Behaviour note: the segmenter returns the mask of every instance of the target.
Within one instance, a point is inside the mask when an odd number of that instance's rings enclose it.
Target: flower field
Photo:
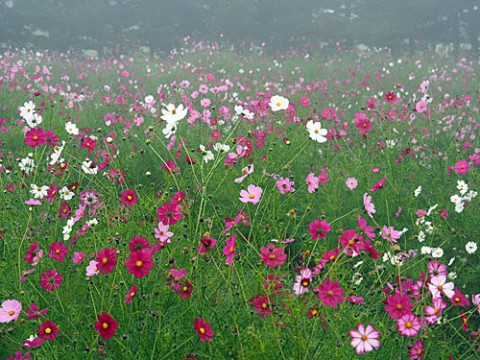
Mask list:
[[[439,57],[431,52],[397,58],[387,51],[356,52],[339,48],[329,54],[306,49],[267,55],[262,47],[248,46],[237,51],[211,43],[185,43],[184,47],[164,57],[137,52],[114,50],[97,55],[9,50],[0,56],[0,359],[319,359],[325,357],[339,359],[479,359],[480,339],[479,183],[480,62],[473,57]]]

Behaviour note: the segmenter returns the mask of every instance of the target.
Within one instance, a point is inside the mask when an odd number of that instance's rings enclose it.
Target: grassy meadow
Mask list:
[[[7,50],[0,57],[0,359],[293,359],[378,359],[477,359],[480,355],[480,333],[479,186],[480,62],[473,55],[441,57],[430,52],[397,58],[387,51],[358,52],[337,48],[335,53],[299,49],[267,56],[262,47],[246,47],[237,51],[211,43],[189,43],[164,58],[142,52],[114,50],[97,55]]]

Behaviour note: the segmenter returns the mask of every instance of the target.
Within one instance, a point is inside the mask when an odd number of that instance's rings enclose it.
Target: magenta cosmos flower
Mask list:
[[[138,197],[134,190],[130,189],[127,189],[121,193],[120,201],[124,204],[131,207],[138,203],[137,198],[138,200]]]
[[[330,224],[326,221],[317,219],[313,222],[309,223],[309,232],[311,235],[313,240],[325,238],[327,234],[331,229],[331,228]]]
[[[68,249],[61,241],[59,242],[54,242],[50,245],[48,254],[51,259],[61,262],[63,262],[64,259],[68,251]]]
[[[392,296],[388,296],[386,300],[387,304],[385,307],[385,311],[387,311],[392,319],[395,319],[407,314],[410,313],[413,308],[413,304],[409,295],[403,295],[397,292]]]
[[[338,304],[344,302],[343,294],[344,290],[339,287],[339,282],[337,281],[332,282],[327,278],[322,285],[320,283],[317,289],[318,291],[317,297],[322,300],[323,306],[330,306],[337,309]]]
[[[103,312],[103,313],[98,315],[97,318],[97,322],[94,323],[95,328],[99,333],[102,338],[107,339],[108,339],[114,336],[116,331],[118,328],[118,324],[107,312]]]
[[[277,266],[281,266],[285,260],[286,260],[287,256],[284,252],[284,248],[276,248],[274,244],[269,244],[267,248],[263,247],[263,245],[260,249],[262,254],[258,255],[262,258],[264,265],[265,263],[268,267],[273,268]]]
[[[161,207],[157,209],[157,217],[159,221],[166,225],[172,225],[176,223],[180,220],[184,218],[184,217],[176,203],[165,203]]]
[[[33,128],[28,131],[25,135],[24,143],[33,148],[41,145],[45,143],[45,139],[46,139],[44,130],[40,128]]]
[[[102,271],[103,274],[109,273],[113,272],[113,270],[117,262],[116,259],[117,256],[115,247],[111,248],[106,248],[102,250],[99,250],[96,259],[95,259],[97,263],[97,269]]]
[[[53,291],[59,287],[61,285],[63,277],[55,270],[47,270],[41,275],[40,276],[40,285],[48,292]]]
[[[244,203],[248,203],[257,204],[260,200],[263,191],[261,187],[256,186],[252,184],[248,185],[247,190],[241,190],[240,195],[240,201]]]
[[[236,253],[236,235],[232,234],[231,238],[227,238],[226,241],[226,245],[223,249],[223,252],[226,257],[226,264],[230,266],[232,263]]]
[[[353,329],[349,331],[351,338],[351,344],[355,349],[357,354],[360,355],[364,353],[369,352],[380,347],[380,343],[378,339],[380,336],[380,332],[373,327],[373,326],[369,324],[365,327],[361,322],[357,329]]]
[[[202,342],[207,342],[212,341],[212,339],[214,332],[210,327],[210,323],[206,322],[205,322],[203,318],[196,318],[194,321],[194,328],[199,337]]]
[[[470,165],[468,161],[464,160],[459,160],[455,165],[455,173],[462,175],[467,173],[469,171]]]
[[[133,274],[136,278],[140,278],[148,275],[151,269],[153,268],[154,264],[152,260],[152,255],[151,251],[147,248],[131,252],[129,259],[126,260],[125,264],[128,269],[129,273]]]
[[[22,306],[20,302],[16,300],[7,300],[2,303],[2,307],[0,309],[0,323],[8,323],[17,319],[22,309]]]
[[[55,340],[57,335],[59,332],[59,330],[56,323],[53,322],[49,320],[39,325],[38,334],[41,340]]]

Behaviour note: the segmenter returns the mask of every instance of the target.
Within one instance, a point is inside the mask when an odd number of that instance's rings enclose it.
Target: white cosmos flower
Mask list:
[[[174,104],[168,104],[166,107],[161,109],[162,114],[161,119],[162,119],[168,123],[172,123],[175,122],[175,123],[183,119],[187,115],[188,111],[188,109],[184,108],[185,107],[181,104],[177,107],[176,108]]]
[[[419,196],[422,190],[422,186],[418,186],[414,191],[414,196],[417,197]]]
[[[457,183],[457,189],[460,190],[460,194],[463,195],[464,195],[468,192],[469,188],[468,189],[468,184],[467,184],[462,180],[458,180]]]
[[[288,108],[289,104],[289,100],[287,98],[277,95],[275,95],[271,97],[269,104],[271,110],[275,112],[281,110],[285,110]]]
[[[33,159],[29,157],[27,157],[20,160],[19,164],[18,164],[22,172],[23,172],[26,174],[30,174],[35,168],[35,163]]]
[[[326,129],[321,128],[321,123],[319,122],[314,122],[311,120],[309,120],[306,125],[307,130],[309,133],[310,139],[311,139],[320,143],[326,142],[327,140],[326,136],[328,132]]]
[[[34,113],[32,117],[29,119],[25,119],[26,123],[27,121],[27,126],[31,127],[29,128],[34,128],[41,124],[43,121],[43,119],[41,115],[36,113]]]
[[[466,250],[468,254],[474,254],[477,250],[477,244],[474,242],[468,242],[465,247]]]
[[[93,161],[87,159],[83,162],[81,167],[83,171],[87,174],[89,174],[96,175],[98,171],[98,168]]]
[[[144,100],[146,104],[150,104],[154,99],[155,98],[151,95],[147,95],[149,96],[146,96]]]
[[[74,196],[75,195],[73,191],[70,190],[65,186],[59,190],[59,194],[60,198],[67,201],[72,199]]]
[[[79,130],[77,126],[73,123],[71,122],[67,122],[65,125],[65,129],[68,134],[73,135],[75,136],[79,134]]]
[[[27,121],[32,119],[35,112],[35,105],[32,100],[27,102],[25,102],[23,106],[19,108],[20,112],[20,115],[23,119]]]
[[[167,123],[166,127],[162,130],[162,132],[168,140],[168,138],[169,138],[176,133],[177,127],[177,122],[167,122]]]
[[[203,161],[206,163],[211,160],[214,160],[214,156],[212,152],[206,149],[204,145],[199,145],[199,150],[202,152],[203,156]]]
[[[213,149],[218,152],[228,152],[230,150],[230,146],[226,144],[218,143],[217,143],[213,145]]]
[[[439,248],[434,248],[433,250],[432,248],[431,256],[434,258],[440,258],[442,257],[444,253],[443,249]]]
[[[52,166],[58,163],[62,164],[65,161],[61,157],[64,147],[66,143],[65,141],[62,141],[62,145],[60,146],[55,146],[54,149],[53,153],[50,156],[51,160],[48,164]]]
[[[36,199],[43,199],[46,195],[47,197],[47,192],[49,188],[50,187],[46,186],[45,185],[40,187],[35,184],[31,184],[30,186],[31,188],[30,192],[34,197]]]

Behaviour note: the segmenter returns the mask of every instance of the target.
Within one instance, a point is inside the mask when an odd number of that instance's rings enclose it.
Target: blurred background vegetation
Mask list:
[[[454,50],[458,50],[463,42],[470,44],[473,51],[478,51],[480,37],[479,0],[343,0],[335,1],[323,0],[94,0],[0,0],[0,43],[1,47],[20,46],[30,46],[34,48],[62,50],[71,49],[97,49],[127,46],[147,46],[156,51],[166,51],[182,45],[185,36],[198,40],[215,40],[236,45],[253,41],[258,45],[265,41],[271,51],[281,50],[307,43],[317,46],[326,43],[333,47],[338,43],[347,47],[362,44],[373,47],[389,47],[395,51],[409,51],[420,48],[434,47],[438,43],[454,43]]]

